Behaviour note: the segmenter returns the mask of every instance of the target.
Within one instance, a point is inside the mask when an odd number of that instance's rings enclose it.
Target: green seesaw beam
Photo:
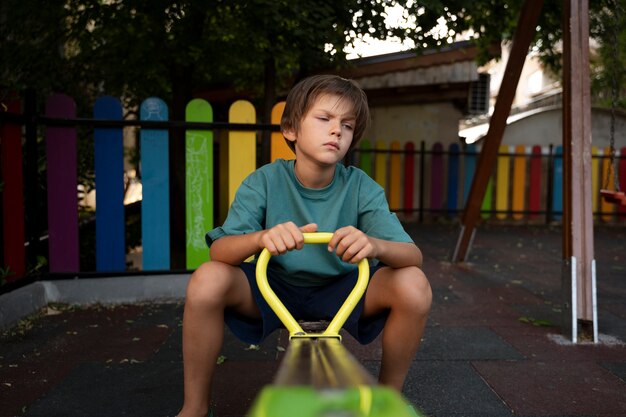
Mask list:
[[[264,249],[257,262],[257,282],[263,296],[290,333],[290,343],[273,384],[265,387],[256,399],[249,413],[249,417],[330,417],[334,416],[351,417],[422,417],[407,403],[398,392],[388,387],[377,385],[370,373],[359,363],[341,343],[339,331],[364,293],[369,279],[369,267],[367,259],[359,262],[359,274],[356,285],[325,331],[321,333],[307,333],[284,306],[269,286],[266,273],[267,264],[271,255]],[[328,243],[333,233],[304,233],[305,243]]]

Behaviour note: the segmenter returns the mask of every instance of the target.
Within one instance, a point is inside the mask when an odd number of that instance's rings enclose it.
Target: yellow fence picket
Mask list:
[[[592,209],[593,213],[597,213],[600,198],[599,197],[600,182],[601,180],[600,175],[599,150],[597,146],[593,146],[592,149]]]
[[[295,154],[288,146],[281,132],[271,132],[271,160],[272,162],[278,159],[284,159],[286,160],[295,159]],[[274,124],[279,125],[285,108],[285,101],[277,103],[272,109],[271,116],[271,123]]]
[[[375,148],[377,152],[375,154],[375,181],[380,185],[387,190],[386,184],[387,180],[387,157],[386,153],[387,147],[386,142],[381,140],[377,140],[375,144]]]
[[[510,166],[509,145],[501,145],[498,151],[502,154],[508,154],[506,155],[500,155],[497,162],[496,195],[496,209],[498,212],[495,216],[499,219],[504,219],[508,216],[504,211],[509,211],[509,176]]]
[[[252,131],[238,131],[230,130],[228,137],[228,205],[232,204],[236,191],[243,180],[256,169],[256,132]],[[229,110],[229,123],[233,123],[252,124],[256,123],[256,115],[255,110],[252,104],[245,100],[238,100],[232,104]]]
[[[522,144],[515,147],[515,153],[513,171],[512,205],[513,215],[513,219],[519,220],[526,216],[521,212],[525,209],[526,173],[526,161],[525,148]]]
[[[611,155],[611,147],[605,147],[602,160],[602,168],[601,185],[603,189],[615,190],[615,183],[614,176],[612,175],[610,155]],[[613,220],[613,213],[615,208],[615,204],[605,200],[606,199],[600,199],[600,212],[603,213],[600,218],[605,222],[609,222]]]

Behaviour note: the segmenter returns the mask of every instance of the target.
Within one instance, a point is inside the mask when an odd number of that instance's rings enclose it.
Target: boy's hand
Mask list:
[[[366,258],[372,258],[376,257],[376,248],[374,242],[364,233],[358,229],[352,226],[347,226],[336,230],[328,245],[329,252],[336,251],[336,254],[345,262],[355,264]]]
[[[311,233],[317,231],[317,225],[313,223],[308,224],[301,227],[296,226],[293,222],[287,222],[275,226],[270,229],[267,229],[262,235],[260,241],[261,248],[267,248],[272,255],[279,255],[295,249],[301,249],[304,244],[304,238],[303,233]]]

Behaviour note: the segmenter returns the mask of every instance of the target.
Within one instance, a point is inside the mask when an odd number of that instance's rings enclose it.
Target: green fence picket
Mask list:
[[[208,260],[208,250],[204,239],[205,233],[213,228],[214,204],[213,147],[213,132],[205,130],[187,130],[186,135],[186,251],[186,266],[190,269],[195,269],[203,262]],[[186,111],[186,122],[213,122],[213,111],[209,103],[202,99],[194,99],[187,104]]]

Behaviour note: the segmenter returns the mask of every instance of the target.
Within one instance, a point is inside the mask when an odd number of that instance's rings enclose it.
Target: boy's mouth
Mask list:
[[[336,142],[328,142],[324,144],[324,146],[333,148],[337,150],[341,149],[340,148],[339,144]]]

